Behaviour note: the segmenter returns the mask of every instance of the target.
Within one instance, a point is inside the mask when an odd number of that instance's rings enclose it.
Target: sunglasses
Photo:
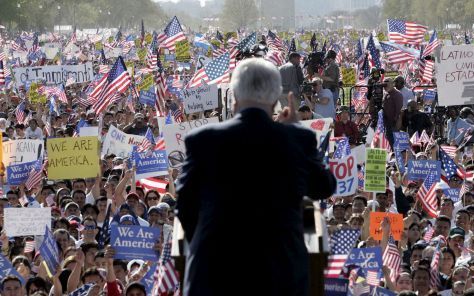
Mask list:
[[[94,225],[84,225],[84,230],[95,230],[96,228],[96,226]]]

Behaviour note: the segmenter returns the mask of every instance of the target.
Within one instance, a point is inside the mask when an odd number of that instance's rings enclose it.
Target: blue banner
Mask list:
[[[443,189],[443,192],[445,196],[446,196],[455,202],[459,201],[460,199],[460,188],[449,188],[447,189]]]
[[[439,182],[440,178],[440,171],[441,165],[440,161],[432,160],[408,160],[408,180],[425,180],[427,176],[432,173],[436,174],[435,178],[435,182]]]
[[[146,291],[146,295],[152,295],[152,291],[154,282],[154,276],[156,269],[157,263],[154,263],[149,269],[148,271],[143,277],[140,281],[145,287]]]
[[[35,165],[36,161],[31,161],[33,162],[29,162],[16,165],[11,165],[7,167],[7,183],[10,185],[20,185],[23,183],[25,183],[33,166]]]
[[[324,281],[324,295],[329,296],[346,296],[348,292],[348,287],[349,281],[348,279],[330,278],[325,278]]]
[[[405,132],[395,132],[393,133],[394,137],[394,145],[395,149],[401,151],[405,150],[410,149],[409,134]]]
[[[155,150],[153,151],[148,151],[134,154],[135,159],[134,160],[136,167],[136,178],[139,179],[157,176],[168,175],[168,164],[166,152],[165,150]]]
[[[110,242],[115,251],[115,259],[120,259],[129,260],[136,259],[156,261],[158,260],[158,255],[154,249],[155,244],[160,240],[160,229],[155,227],[135,226],[125,226],[111,225],[111,238]]]
[[[55,275],[56,269],[60,263],[58,246],[48,226],[46,226],[44,238],[43,242],[39,249],[41,255],[51,274]]]
[[[171,62],[176,60],[175,54],[165,54],[164,57],[165,62]]]
[[[344,265],[345,266],[350,266],[352,265],[357,266],[365,270],[381,270],[382,266],[382,251],[380,247],[374,247],[372,248],[354,248],[349,255]]]
[[[405,166],[405,162],[403,158],[402,152],[398,150],[395,150],[395,156],[397,164],[397,166],[401,174],[404,174],[406,170]]]
[[[423,92],[423,98],[425,103],[432,103],[436,96],[436,91],[432,90],[424,89]]]
[[[3,278],[9,275],[13,275],[18,277],[23,285],[27,284],[23,278],[12,265],[10,261],[1,254],[0,255],[0,278]]]
[[[155,106],[156,96],[155,91],[155,87],[153,86],[151,86],[149,90],[143,91],[145,90],[141,90],[139,93],[139,102],[142,104],[151,106]]]

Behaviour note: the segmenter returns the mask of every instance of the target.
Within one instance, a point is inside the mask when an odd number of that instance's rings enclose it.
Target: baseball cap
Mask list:
[[[144,117],[144,115],[140,113],[136,113],[134,116],[134,119],[138,119],[139,118],[143,119]]]
[[[452,238],[456,236],[462,236],[464,239],[465,235],[465,230],[460,227],[455,227],[451,229],[449,233],[449,238]]]
[[[127,215],[129,214],[122,216],[120,219],[120,224],[125,223],[123,222],[129,221],[133,223],[135,223],[135,220],[133,216],[131,215]]]
[[[66,205],[64,210],[66,211],[69,207],[74,206],[78,208],[79,210],[80,208],[78,204],[74,202],[71,202]]]
[[[129,193],[126,198],[127,201],[129,198],[134,198],[138,200],[139,200],[139,196],[135,193]]]

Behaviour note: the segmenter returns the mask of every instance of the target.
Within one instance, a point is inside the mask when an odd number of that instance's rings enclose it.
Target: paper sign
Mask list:
[[[356,69],[354,68],[342,68],[343,85],[346,86],[354,86],[356,82]]]
[[[95,45],[95,49],[97,50],[101,50],[103,49],[103,45],[102,42],[98,41],[100,42],[97,42],[93,45]]]
[[[443,193],[446,197],[450,198],[453,202],[456,202],[460,200],[460,188],[446,188],[448,189],[443,189]]]
[[[55,274],[56,270],[60,263],[59,252],[56,240],[55,239],[48,226],[43,233],[44,235],[44,240],[40,247],[40,253],[43,259],[51,274]]]
[[[369,192],[386,192],[386,174],[385,170],[387,154],[387,151],[383,149],[366,149],[366,162],[364,182],[364,191]]]
[[[46,95],[39,94],[38,90],[39,86],[37,83],[31,83],[30,87],[27,93],[27,96],[30,102],[34,104],[36,103],[40,103],[45,104],[47,100],[47,99]]]
[[[152,34],[148,33],[146,33],[144,39],[147,44],[151,44],[153,39],[153,38]]]
[[[333,118],[324,118],[322,119],[308,120],[300,121],[300,123],[304,126],[309,128],[315,132],[316,134],[318,149],[328,132],[330,127],[333,122]],[[330,153],[334,151],[334,145],[330,143],[329,150]],[[334,131],[332,131],[331,134],[331,138],[335,137],[334,136]]]
[[[92,136],[96,136],[97,137],[99,133],[98,128],[97,126],[88,126],[86,127],[80,127],[79,131],[79,135],[82,137]]]
[[[44,148],[43,147],[43,140],[22,139],[20,140],[13,140],[7,141],[2,143],[3,157],[3,162],[6,167],[15,164],[21,164],[29,162],[35,161],[39,158],[43,157]]]
[[[471,43],[464,45],[445,46],[441,47],[439,62],[436,65],[436,72],[438,96],[438,102],[440,106],[463,105],[469,105],[474,104],[474,72],[472,66],[474,62],[474,48]]]
[[[161,176],[168,175],[168,164],[166,152],[165,150],[155,150],[151,152],[147,151],[148,152],[137,153],[138,159],[135,159],[136,171],[136,180],[151,177]]]
[[[382,251],[380,247],[374,247],[370,248],[353,248],[349,256],[344,265],[345,266],[349,266],[354,265],[366,270],[374,270],[381,271],[383,263],[382,262]]]
[[[115,126],[111,125],[102,144],[101,156],[113,153],[118,157],[127,158],[132,151],[132,145],[138,146],[143,141],[144,137],[142,136],[127,134],[119,130]]]
[[[23,183],[27,180],[31,170],[34,166],[36,162],[37,161],[32,161],[34,162],[30,162],[16,165],[14,164],[7,167],[7,184],[10,185],[19,185]]]
[[[137,53],[138,59],[139,57],[140,62],[144,62],[147,55],[147,49],[145,48],[141,48],[139,49],[138,49]]]
[[[86,62],[88,63],[76,65],[60,65],[28,67],[13,68],[12,70],[15,77],[16,85],[18,87],[24,85],[27,81],[36,82],[44,81],[47,85],[52,85],[65,84],[68,78],[73,77],[76,83],[82,83],[91,81],[93,77],[93,68],[91,62]]]
[[[390,213],[376,212],[370,212],[370,235],[376,240],[382,240],[382,233],[381,224],[384,218],[384,217],[388,217],[390,221],[391,229],[390,227],[390,232],[394,238],[394,240],[400,240],[403,232],[403,214]]]
[[[332,172],[335,177],[337,181],[337,185],[336,192],[334,192],[334,196],[347,196],[351,195],[355,193],[357,188],[357,163],[355,158],[353,155],[349,155],[340,159],[330,159],[329,162],[330,171]]]
[[[324,278],[324,295],[329,296],[347,296],[348,294],[348,289],[349,281],[348,279],[336,278]]]
[[[433,160],[408,160],[408,180],[425,180],[427,176],[433,173],[436,174],[435,180],[433,181],[438,182],[440,179],[441,162]]]
[[[12,265],[10,261],[1,254],[0,255],[0,278],[2,278],[2,279],[9,275],[13,275],[19,278],[22,284],[23,285],[27,284],[23,278]]]
[[[205,56],[200,56],[197,58],[196,65],[196,70],[198,70],[202,68],[209,63],[212,59]]]
[[[4,208],[4,228],[6,232],[7,236],[12,237],[18,236],[39,235],[43,235],[45,232],[46,226],[51,227],[51,208]]]
[[[410,149],[409,134],[405,132],[395,132],[393,133],[394,137],[394,146],[397,150],[401,151],[405,150]]]
[[[93,136],[83,137],[60,138],[48,139],[47,143],[48,157],[48,179],[66,179],[89,178],[96,177],[100,172],[98,151],[98,138]]]
[[[185,113],[189,114],[201,112],[206,110],[210,110],[218,108],[218,89],[216,84],[212,85],[207,85],[199,87],[194,88],[184,89],[181,93],[181,97],[183,98],[184,104]]]
[[[183,40],[181,41],[177,41],[175,44],[175,46],[176,60],[180,62],[189,61],[191,57],[190,56],[190,45],[188,41],[187,40]]]
[[[138,88],[140,90],[146,90],[150,89],[151,85],[152,87],[154,83],[153,76],[152,74],[146,74],[143,79]]]
[[[155,227],[133,226],[125,226],[111,225],[111,240],[110,242],[115,251],[115,259],[122,259],[127,260],[140,259],[145,261],[149,260],[154,261],[158,261],[158,255],[154,248],[155,244],[160,240],[160,229]]]

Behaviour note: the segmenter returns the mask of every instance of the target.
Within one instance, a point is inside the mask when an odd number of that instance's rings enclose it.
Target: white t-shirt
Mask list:
[[[25,137],[29,139],[43,139],[43,134],[41,129],[37,127],[36,127],[34,131],[29,127],[25,129]]]
[[[402,93],[403,99],[403,108],[406,108],[409,100],[413,100],[414,98],[414,96],[413,91],[405,87],[404,87],[399,91]]]

